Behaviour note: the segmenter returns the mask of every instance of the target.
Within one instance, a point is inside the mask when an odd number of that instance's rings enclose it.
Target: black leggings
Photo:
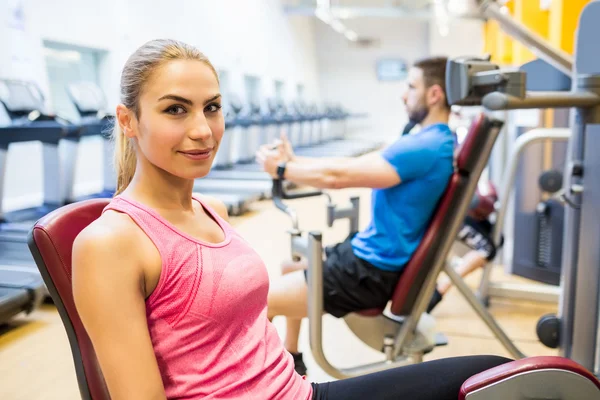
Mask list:
[[[466,356],[441,359],[406,366],[348,379],[324,383],[313,383],[313,400],[361,400],[365,399],[374,400],[457,400],[460,388],[464,382],[472,376],[499,365],[512,361],[506,358],[494,356]]]

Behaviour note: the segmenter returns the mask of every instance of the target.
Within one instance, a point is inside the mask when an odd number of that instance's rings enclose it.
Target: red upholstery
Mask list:
[[[468,215],[478,220],[483,220],[488,218],[495,210],[495,203],[497,202],[498,198],[497,192],[495,186],[491,182],[487,182],[484,186],[483,190],[479,186],[476,192],[475,196],[477,196],[477,205],[474,209],[469,210]]]
[[[456,164],[459,171],[472,172],[478,160],[480,151],[488,138],[486,135],[487,131],[485,128],[489,121],[482,112],[472,123],[468,133],[461,145],[456,158]]]
[[[512,376],[530,371],[546,369],[558,369],[573,372],[587,378],[591,381],[600,389],[600,383],[594,375],[584,368],[572,360],[560,357],[545,356],[543,357],[531,357],[507,363],[478,374],[465,381],[460,390],[459,400],[464,400],[468,394]]]
[[[467,179],[456,173],[451,177],[451,180],[438,206],[434,217],[429,226],[416,251],[409,262],[405,267],[398,282],[393,295],[391,309],[392,314],[403,315],[409,314],[413,304],[422,288],[424,282],[431,268],[438,257],[438,249],[440,249],[442,242],[449,237],[445,233],[449,227],[448,223],[448,219],[452,217],[452,211],[456,209],[461,199],[457,194],[465,189],[467,183]]]
[[[457,156],[457,169],[451,178],[445,192],[442,196],[434,215],[417,249],[410,260],[404,268],[392,297],[391,312],[396,315],[406,315],[410,313],[418,295],[429,273],[434,266],[436,261],[443,257],[442,252],[444,241],[454,241],[454,236],[450,232],[452,220],[463,217],[454,213],[466,196],[466,188],[469,182],[469,174],[475,166],[480,157],[481,150],[487,142],[490,125],[490,121],[482,114],[473,122]]]
[[[367,317],[375,317],[383,313],[384,309],[373,308],[373,309],[362,310],[358,312],[356,313],[358,314]]]
[[[80,390],[83,399],[106,400],[110,399],[92,344],[82,324],[75,307],[72,291],[71,267],[72,245],[77,235],[88,225],[100,216],[103,209],[109,203],[110,199],[92,199],[64,206],[42,218],[33,227],[29,237],[29,246],[54,302],[58,309],[69,338]]]

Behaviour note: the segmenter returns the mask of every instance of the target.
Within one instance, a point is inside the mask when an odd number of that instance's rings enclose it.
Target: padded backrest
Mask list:
[[[487,161],[501,125],[498,121],[491,121],[482,113],[472,124],[466,137],[458,151],[455,171],[451,177],[446,189],[439,202],[435,212],[421,241],[411,259],[404,268],[396,287],[392,299],[391,312],[396,315],[409,315],[419,294],[431,272],[445,260],[458,231],[460,224],[463,220],[475,190],[480,175]]]
[[[68,335],[74,361],[80,392],[83,399],[106,400],[110,399],[109,394],[90,339],[78,315],[73,298],[72,285],[72,246],[76,237],[83,229],[100,216],[111,199],[92,199],[68,205],[55,210],[38,221],[30,232],[28,240],[31,252],[58,310]]]

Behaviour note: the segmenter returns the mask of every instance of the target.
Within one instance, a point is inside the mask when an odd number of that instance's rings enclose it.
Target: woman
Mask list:
[[[73,250],[73,287],[76,306],[93,344],[111,396],[114,400],[157,399],[359,399],[368,395],[373,399],[455,399],[463,381],[473,374],[509,361],[499,357],[473,357],[441,360],[327,384],[311,384],[295,372],[292,356],[285,351],[275,329],[267,319],[268,274],[260,258],[228,224],[225,207],[214,199],[192,193],[194,179],[206,176],[225,132],[217,74],[207,58],[192,46],[169,40],[155,40],[143,45],[127,61],[121,76],[121,104],[117,107],[114,133],[118,174],[117,194],[100,218],[88,226],[76,239]]]

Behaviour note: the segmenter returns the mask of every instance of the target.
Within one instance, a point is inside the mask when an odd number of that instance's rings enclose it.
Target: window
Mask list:
[[[102,59],[105,55],[104,51],[86,48],[56,42],[44,41],[44,51],[50,91],[50,98],[53,111],[57,114],[75,122],[79,119],[79,115],[74,105],[67,92],[67,85],[72,83],[83,82],[88,82],[100,86],[99,71],[99,66]]]
[[[305,92],[305,88],[304,84],[297,84],[297,98],[300,99],[304,99]]]
[[[222,95],[227,97],[230,93],[230,76],[228,72],[229,71],[218,69],[217,73],[219,77],[220,90]]]
[[[245,82],[245,87],[246,101],[250,103],[259,104],[261,96],[260,89],[260,78],[253,76],[245,76],[244,80]]]
[[[275,82],[275,97],[278,102],[283,102],[285,97],[285,84],[283,81],[277,80]]]

